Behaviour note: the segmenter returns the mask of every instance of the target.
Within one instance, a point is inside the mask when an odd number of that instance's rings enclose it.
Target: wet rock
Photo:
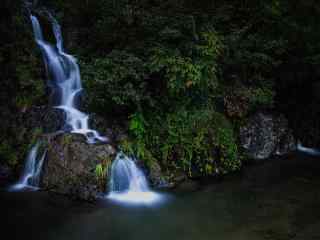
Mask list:
[[[277,148],[275,154],[278,155],[284,155],[291,152],[296,150],[297,146],[296,141],[293,134],[291,130],[288,130],[286,134],[284,134],[280,140],[280,141],[277,146]]]
[[[89,120],[88,122],[91,128],[98,130],[100,132],[101,132],[105,131],[108,127],[108,125],[104,119],[98,115],[94,113],[91,113],[89,116]]]
[[[149,171],[148,176],[147,176],[150,181],[151,185],[155,187],[166,187],[168,184],[163,175],[162,172],[160,165],[155,161],[152,161],[149,165],[148,169]]]
[[[240,139],[241,145],[249,158],[257,160],[269,158],[271,156],[275,154],[279,155],[283,155],[295,150],[296,148],[296,144],[291,130],[289,129],[287,119],[282,115],[262,113],[260,112],[249,118],[246,124],[240,128]]]
[[[113,130],[109,127],[110,125],[107,120],[98,115],[94,113],[91,113],[89,116],[89,124],[90,128],[97,130],[98,132],[104,136],[107,136],[111,141],[114,137],[114,133]]]
[[[249,110],[249,98],[244,93],[243,95],[234,93],[232,94],[230,94],[224,97],[224,104],[226,115],[231,118],[242,118],[247,115],[247,114]]]
[[[175,188],[179,186],[185,182],[189,180],[189,179],[185,172],[181,171],[174,170],[176,171],[173,171],[164,176],[165,182],[165,184],[161,187],[170,188]]]
[[[42,188],[55,192],[72,196],[74,198],[86,200],[90,201],[96,199],[100,192],[104,190],[101,184],[106,185],[107,178],[102,180],[97,176],[95,171],[98,164],[110,164],[116,153],[115,149],[110,144],[88,144],[84,136],[77,134],[61,134],[45,139],[48,143],[48,148],[47,157],[43,169],[41,184],[40,184]]]
[[[57,131],[63,128],[65,116],[65,114],[63,110],[51,107],[43,106],[35,106],[28,109],[27,108],[23,114],[22,113],[21,124],[27,129],[34,129],[39,128],[40,130],[41,128],[44,133],[48,133]]]
[[[112,143],[117,144],[122,141],[126,139],[128,139],[128,137],[123,128],[112,123],[106,119],[94,113],[93,113],[89,115],[89,124],[90,128],[97,130],[101,135],[108,137],[108,138]]]

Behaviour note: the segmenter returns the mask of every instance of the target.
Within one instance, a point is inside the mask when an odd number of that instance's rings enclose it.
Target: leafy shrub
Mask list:
[[[255,107],[255,108],[264,106],[271,107],[273,106],[274,102],[275,92],[269,87],[265,87],[261,88],[257,88],[252,90],[250,96],[249,94],[251,104]]]
[[[95,173],[96,179],[98,183],[99,187],[101,191],[105,191],[107,177],[108,177],[110,172],[112,161],[110,158],[102,158],[101,160],[100,158],[100,163],[97,164],[94,171]]]
[[[217,33],[213,30],[201,33],[201,38],[198,44],[192,43],[185,44],[185,48],[191,48],[186,52],[183,46],[179,49],[174,49],[163,46],[159,46],[152,49],[148,65],[150,73],[162,73],[164,78],[167,80],[167,87],[171,95],[182,94],[189,90],[198,91],[209,91],[213,89],[217,86],[217,59],[221,53],[222,49],[222,44]]]
[[[2,142],[0,145],[0,158],[3,162],[8,164],[12,166],[15,166],[18,162],[18,160],[16,152],[8,142]]]
[[[99,58],[90,63],[83,62],[81,63],[83,76],[86,89],[89,96],[89,103],[94,110],[105,109],[114,106],[124,106],[134,108],[145,102],[152,101],[146,89],[146,80],[145,82],[146,75],[145,64],[141,59],[132,54],[122,51],[114,51],[104,58]]]
[[[241,164],[238,158],[238,152],[232,126],[224,116],[212,110],[189,110],[182,108],[176,112],[166,114],[164,119],[151,116],[149,120],[153,125],[149,124],[150,128],[144,128],[144,126],[142,131],[140,125],[135,121],[141,121],[134,118],[131,119],[131,126],[134,125],[134,128],[130,128],[133,140],[123,142],[122,145],[125,152],[136,155],[148,165],[154,161],[158,161],[169,170],[177,169],[181,169],[191,176],[195,174],[206,175],[211,175],[217,173],[225,173],[239,169]],[[134,116],[142,114],[140,113]]]

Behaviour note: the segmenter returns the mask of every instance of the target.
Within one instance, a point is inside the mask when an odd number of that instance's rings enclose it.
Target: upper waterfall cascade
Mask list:
[[[63,40],[60,26],[54,18],[49,13],[49,18],[51,22],[54,35],[55,36],[56,44],[54,45],[44,40],[41,27],[37,17],[31,14],[31,19],[35,40],[41,50],[49,79],[49,85],[57,97],[58,105],[55,107],[61,109],[66,113],[65,128],[71,132],[85,135],[89,143],[94,143],[98,141],[106,142],[107,138],[100,135],[96,130],[90,129],[88,124],[89,116],[77,109],[77,101],[82,91],[82,87],[79,67],[75,58],[72,56],[64,52],[63,45]]]
[[[82,87],[79,67],[74,57],[64,52],[63,47],[63,40],[60,26],[50,13],[48,15],[52,25],[52,29],[55,37],[56,43],[55,45],[51,44],[44,39],[41,27],[37,17],[33,15],[30,15],[35,40],[41,51],[49,80],[48,84],[52,89],[58,99],[57,100],[59,104],[55,107],[63,110],[66,114],[65,124],[64,128],[70,132],[82,134],[86,136],[88,143],[94,143],[98,141],[106,142],[108,139],[102,136],[96,131],[89,128],[88,124],[89,116],[86,114],[78,110],[76,105],[77,99],[82,90]],[[42,166],[46,155],[46,150],[39,160],[38,151],[40,143],[39,142],[31,148],[27,157],[22,175],[18,183],[12,186],[10,190],[18,190],[28,188],[37,189],[39,185]]]

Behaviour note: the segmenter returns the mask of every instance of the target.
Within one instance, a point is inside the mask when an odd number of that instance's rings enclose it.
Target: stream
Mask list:
[[[4,191],[0,193],[1,201],[0,210],[6,221],[1,227],[3,237],[8,232],[10,239],[80,240],[85,239],[99,240],[104,239],[112,240],[121,239],[140,240],[147,239],[158,240],[167,239],[236,240],[281,240],[298,239],[305,240],[320,239],[320,159],[300,153],[283,158],[276,158],[261,164],[246,167],[242,172],[236,175],[224,177],[222,181],[214,181],[210,183],[187,183],[174,190],[163,194],[165,200],[159,204],[134,206],[130,205],[122,205],[107,199],[102,199],[96,204],[72,201],[63,196],[45,192],[8,192]]]

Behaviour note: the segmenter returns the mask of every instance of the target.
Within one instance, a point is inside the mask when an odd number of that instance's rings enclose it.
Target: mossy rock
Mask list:
[[[75,198],[90,200],[96,199],[105,189],[100,188],[101,182],[97,177],[95,171],[97,165],[102,163],[104,159],[112,159],[116,153],[115,149],[110,144],[88,144],[84,136],[77,134],[64,133],[62,134],[47,136],[45,140],[48,144],[48,150],[45,164],[44,164],[41,183],[42,188],[59,193],[70,195]],[[107,183],[105,183],[106,188]]]

